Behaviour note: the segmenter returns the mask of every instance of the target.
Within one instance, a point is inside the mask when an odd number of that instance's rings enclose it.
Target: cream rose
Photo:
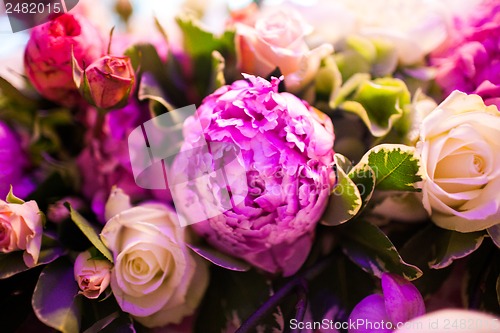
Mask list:
[[[498,193],[500,189],[500,114],[496,106],[486,106],[478,95],[469,95],[455,91],[423,120],[420,129],[420,141],[416,144],[421,156],[423,171],[422,189],[424,206],[435,223],[440,227],[461,232],[471,232],[485,229],[500,223],[500,197]]]
[[[242,72],[264,77],[268,76],[278,66],[284,76],[287,89],[292,92],[297,92],[312,81],[319,68],[321,59],[333,52],[333,46],[325,43],[311,51],[303,38],[312,31],[312,27],[305,22],[298,12],[291,9],[279,9],[262,12],[256,19],[255,25],[251,26],[236,22],[236,38],[237,44],[238,66]]]
[[[81,294],[90,299],[97,299],[101,293],[104,292],[109,285],[110,279],[110,271],[113,265],[107,260],[100,260],[92,259],[92,254],[88,251],[83,251],[77,257],[74,266],[74,276],[81,290]]]
[[[21,204],[13,204],[0,200],[0,252],[8,253],[20,250],[25,250],[23,257],[24,262],[28,267],[32,267],[37,264],[40,252],[42,233],[43,231],[42,220],[38,206],[35,201],[31,201]]]
[[[171,208],[158,204],[149,204],[126,209],[111,218],[102,230],[101,237],[106,246],[113,252],[114,266],[111,276],[111,288],[122,310],[131,314],[139,322],[147,327],[156,327],[174,323],[179,324],[183,317],[192,315],[199,304],[208,284],[208,270],[205,261],[197,256],[193,256],[186,244],[186,229],[179,227],[175,213]],[[127,206],[128,198],[119,190],[114,190],[106,207],[108,216]]]

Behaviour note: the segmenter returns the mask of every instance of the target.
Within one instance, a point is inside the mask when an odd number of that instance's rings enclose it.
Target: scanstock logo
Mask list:
[[[32,28],[45,23],[71,10],[78,4],[79,0],[0,0],[0,18],[4,17],[8,17],[8,24],[1,24],[0,32],[7,33],[14,33]]]
[[[151,119],[131,132],[128,139],[129,152],[135,181],[138,186],[146,189],[159,190],[170,190],[180,225],[185,226],[197,223],[219,216],[225,212],[233,209],[245,199],[248,193],[247,175],[240,149],[237,145],[227,142],[210,142],[205,139],[200,121],[195,115],[196,111],[195,104],[186,107],[174,110]],[[190,121],[190,131],[201,135],[195,140],[188,140],[190,144],[185,144],[185,135],[191,135],[183,132],[183,125],[184,121]],[[192,163],[192,161],[201,159],[203,163]],[[185,195],[193,192],[193,196]],[[217,187],[217,193],[212,192]]]

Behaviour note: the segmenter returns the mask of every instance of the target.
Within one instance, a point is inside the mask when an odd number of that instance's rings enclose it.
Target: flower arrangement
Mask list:
[[[216,34],[201,22],[206,8],[191,1],[175,19],[176,27],[153,18],[157,32],[135,36],[129,20],[134,10],[128,1],[117,1],[116,10],[122,20],[117,29],[105,32],[83,3],[32,28],[25,46],[21,84],[0,77],[0,293],[6,332],[362,332],[498,332],[500,325],[500,94],[497,71],[500,58],[498,38],[500,1],[452,2],[438,1],[317,1],[313,6],[297,1],[248,1],[242,6],[225,8],[223,30]]]

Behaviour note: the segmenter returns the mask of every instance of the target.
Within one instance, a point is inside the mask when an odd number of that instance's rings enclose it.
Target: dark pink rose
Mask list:
[[[24,62],[27,75],[31,82],[41,95],[50,100],[65,106],[75,106],[81,98],[73,79],[71,51],[72,51],[80,66],[84,68],[102,56],[106,50],[106,45],[99,31],[81,15],[64,14],[45,24],[33,28],[30,38],[26,47]]]
[[[80,90],[83,90],[84,94],[89,100],[90,103],[101,109],[108,109],[115,108],[121,104],[126,103],[127,100],[134,87],[135,79],[135,74],[129,57],[120,57],[107,55],[98,59],[86,68],[80,84]]]

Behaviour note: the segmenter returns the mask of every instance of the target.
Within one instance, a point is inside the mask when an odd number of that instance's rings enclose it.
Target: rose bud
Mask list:
[[[110,282],[110,272],[113,265],[107,260],[93,259],[90,251],[83,251],[77,257],[74,266],[74,276],[81,290],[79,293],[90,299],[97,299],[103,291],[107,288]]]
[[[33,29],[25,51],[24,62],[26,73],[33,85],[41,95],[50,100],[68,107],[76,105],[80,99],[77,88],[73,80],[72,67],[72,52],[79,65],[84,67],[100,57],[105,53],[106,45],[98,30],[88,21],[83,17],[77,15],[65,14]]]
[[[109,109],[123,107],[126,103],[130,94],[134,87],[135,77],[134,71],[129,57],[120,57],[107,55],[97,60],[88,67],[84,72],[81,78],[80,87],[80,91],[91,104],[101,109]]]
[[[37,204],[34,200],[24,203],[10,203],[0,200],[0,252],[7,253],[24,250],[23,259],[26,266],[32,267],[37,264],[40,252],[42,234],[43,230],[42,223],[42,218]]]

